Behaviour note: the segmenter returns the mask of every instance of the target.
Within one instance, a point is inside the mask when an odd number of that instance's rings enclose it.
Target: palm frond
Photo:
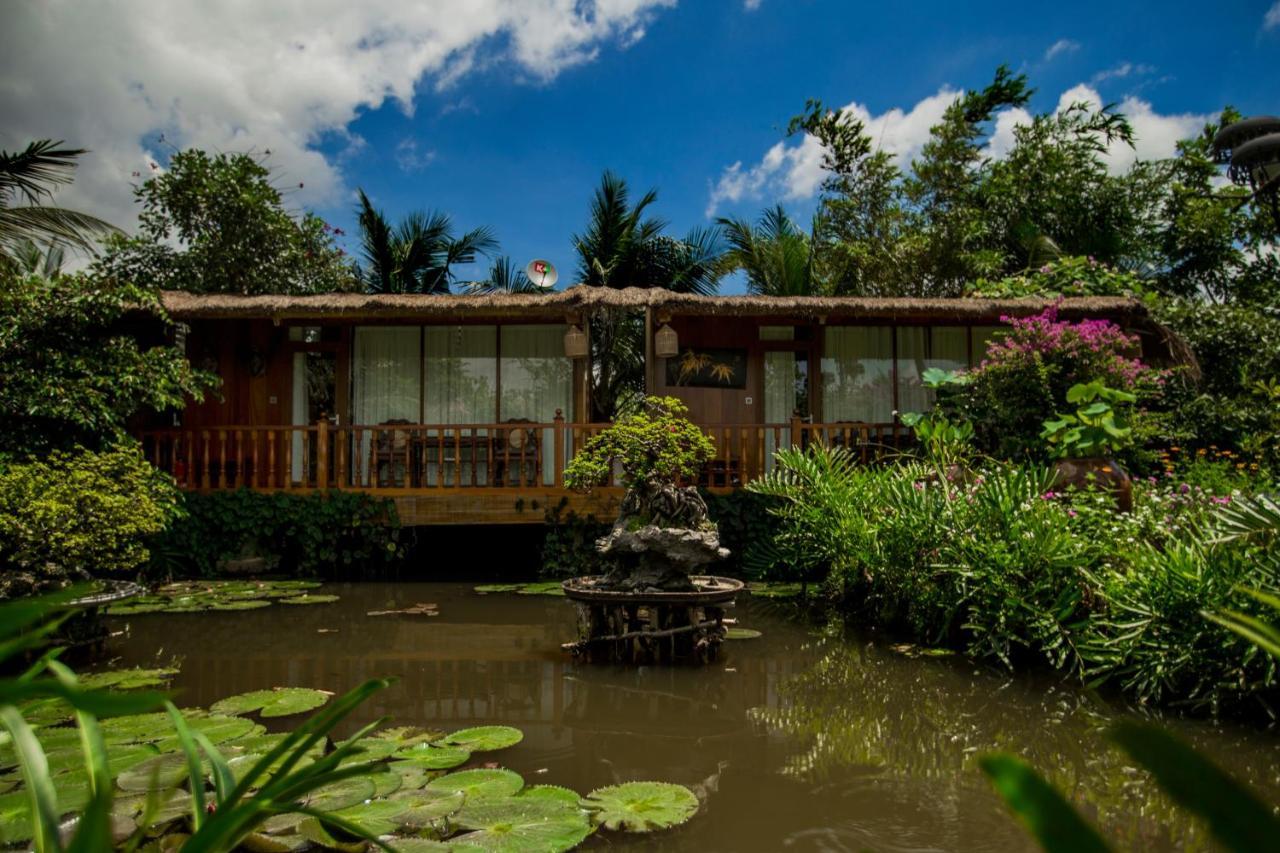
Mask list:
[[[384,215],[375,208],[361,188],[358,192],[359,199],[358,220],[361,232],[361,255],[367,264],[366,287],[372,292],[394,292],[394,270],[396,266],[393,247],[392,230]]]
[[[16,198],[23,198],[28,204],[36,205],[51,198],[56,187],[72,183],[77,158],[87,152],[83,149],[61,148],[64,142],[45,139],[31,142],[24,150],[15,152],[0,151],[0,204],[9,204]]]
[[[58,242],[89,252],[94,251],[97,237],[120,232],[116,227],[94,216],[80,212],[61,208],[41,206],[20,206],[16,207],[0,207],[0,249],[9,255],[22,244],[30,241],[38,243]]]

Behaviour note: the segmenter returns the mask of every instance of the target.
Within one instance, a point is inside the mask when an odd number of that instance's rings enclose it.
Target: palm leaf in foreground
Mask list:
[[[1008,754],[994,754],[980,758],[980,765],[1006,803],[1048,853],[1105,853],[1111,849],[1102,838],[1064,798],[1028,764]]]

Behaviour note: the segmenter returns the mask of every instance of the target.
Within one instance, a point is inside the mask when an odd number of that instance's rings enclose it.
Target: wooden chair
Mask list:
[[[501,430],[494,445],[494,481],[496,485],[536,485],[541,472],[539,435],[536,429],[525,427],[515,427]],[[513,418],[504,422],[508,424],[532,424],[531,419]]]
[[[410,435],[408,430],[394,428],[410,424],[406,419],[392,419],[382,422],[379,426],[392,428],[378,430],[371,449],[372,463],[376,484],[380,488],[405,486],[411,470],[409,449]]]

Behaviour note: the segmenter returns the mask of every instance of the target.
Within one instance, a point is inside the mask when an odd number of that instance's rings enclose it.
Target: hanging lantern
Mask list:
[[[572,359],[586,358],[588,351],[588,337],[579,326],[575,324],[569,327],[564,336],[564,346],[565,356]]]
[[[679,345],[677,333],[668,325],[664,323],[655,334],[654,351],[656,357],[663,358],[672,358],[677,356],[679,352]]]

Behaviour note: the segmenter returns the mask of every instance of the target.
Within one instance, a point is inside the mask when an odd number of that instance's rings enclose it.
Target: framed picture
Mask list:
[[[666,360],[667,384],[671,386],[741,389],[746,388],[747,372],[747,349],[715,348],[701,349],[687,348],[680,355]]]

